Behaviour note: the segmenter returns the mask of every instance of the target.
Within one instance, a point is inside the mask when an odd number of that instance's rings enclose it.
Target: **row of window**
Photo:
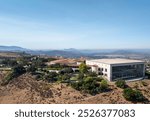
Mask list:
[[[102,68],[98,68],[98,71],[104,71],[104,69],[106,73],[107,71],[107,69]]]
[[[99,75],[102,75],[107,76],[106,72],[105,74],[101,72],[99,72]]]

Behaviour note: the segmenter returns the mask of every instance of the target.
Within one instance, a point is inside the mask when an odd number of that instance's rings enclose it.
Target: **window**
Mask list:
[[[103,75],[104,74],[100,72],[99,75]]]
[[[107,69],[105,69],[105,72],[107,72]]]

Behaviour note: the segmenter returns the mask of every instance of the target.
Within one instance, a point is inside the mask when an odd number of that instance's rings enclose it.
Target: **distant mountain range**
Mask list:
[[[21,47],[15,46],[0,46],[0,51],[15,51],[13,52],[17,51],[15,52],[20,51],[27,51],[29,50]]]
[[[132,57],[133,58],[143,58],[147,57],[150,58],[150,49],[92,49],[94,50],[87,49],[81,50],[72,48],[68,49],[58,50],[32,50],[16,46],[0,46],[0,51],[3,52],[25,52],[30,54],[41,55],[57,56],[70,57],[79,57],[84,56],[82,57],[99,58],[105,58],[103,57],[108,58],[115,57],[119,58],[118,57],[128,58]]]

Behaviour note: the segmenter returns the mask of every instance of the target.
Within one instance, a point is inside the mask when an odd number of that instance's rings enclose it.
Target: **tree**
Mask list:
[[[88,72],[88,68],[86,64],[85,63],[81,63],[79,67],[80,74],[81,73],[87,73]]]
[[[7,85],[10,81],[11,80],[18,77],[19,76],[25,73],[26,72],[25,68],[21,65],[18,65],[12,68],[12,72],[11,72],[7,75],[3,81],[2,85]]]
[[[7,66],[13,67],[17,65],[18,64],[16,60],[10,59],[5,59],[4,61],[3,59],[1,63]]]
[[[18,75],[22,74],[26,72],[24,67],[22,65],[18,65],[13,68],[14,73],[16,73]]]
[[[37,69],[34,65],[30,65],[27,69],[27,72],[35,73],[35,72]]]

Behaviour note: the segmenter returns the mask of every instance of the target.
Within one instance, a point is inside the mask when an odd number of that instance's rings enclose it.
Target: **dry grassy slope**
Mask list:
[[[17,58],[15,57],[20,57],[20,54],[13,52],[0,52],[0,57],[12,57]]]
[[[12,82],[7,85],[8,86],[0,87],[0,103],[2,104],[6,103],[24,104],[28,103],[33,104],[33,103],[36,104],[42,103],[47,104],[53,103],[54,104],[69,104],[76,103],[81,104],[79,103],[89,104],[93,104],[110,103],[114,103],[112,104],[119,103],[130,103],[123,98],[122,93],[122,89],[116,88],[117,87],[113,85],[115,84],[111,84],[110,88],[113,90],[110,91],[105,93],[101,93],[95,96],[92,96],[87,94],[83,94],[78,91],[75,90],[65,84],[48,84],[44,82],[35,80],[35,78],[29,74],[25,74],[21,76],[11,81]],[[135,84],[140,86],[138,88],[142,91],[145,96],[150,99],[149,86],[144,87],[140,82],[131,82],[129,85],[133,87],[135,87]],[[2,74],[0,74],[1,75],[0,77],[2,80]],[[150,84],[150,81],[147,82]]]

